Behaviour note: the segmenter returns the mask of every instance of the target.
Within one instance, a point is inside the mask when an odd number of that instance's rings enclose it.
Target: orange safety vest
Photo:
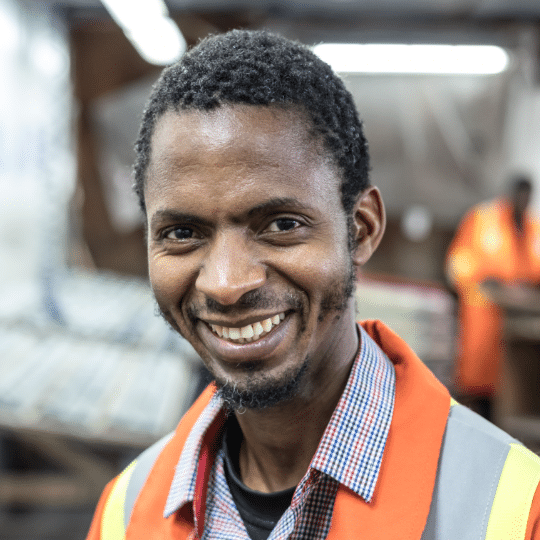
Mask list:
[[[499,199],[472,208],[460,224],[448,251],[446,269],[449,280],[453,283],[459,296],[459,330],[455,380],[456,388],[467,394],[490,396],[497,392],[500,364],[504,354],[503,327],[503,315],[501,310],[481,292],[480,283],[488,279],[495,279],[506,283],[519,282],[540,283],[540,223],[528,215],[524,215],[524,230],[521,236],[517,236],[513,221],[511,201]]]
[[[480,533],[470,537],[475,539],[508,540],[539,539],[540,496],[536,493],[540,475],[540,459],[516,443],[512,457],[506,448],[495,461],[502,461],[493,481],[489,478],[473,482],[474,471],[481,469],[491,450],[507,446],[507,436],[460,405],[452,408],[459,411],[456,422],[463,436],[488,440],[487,453],[479,452],[480,463],[466,465],[467,450],[459,439],[456,444],[446,427],[451,403],[449,394],[402,340],[378,321],[367,321],[361,324],[393,362],[396,372],[396,391],[394,412],[373,500],[369,503],[342,485],[337,492],[330,531],[327,538],[331,540],[357,538],[384,540],[435,540],[440,529],[453,531],[460,527],[464,514],[470,506],[467,496],[477,499],[473,490],[485,485],[482,495],[488,502],[487,508],[480,508],[477,512],[486,523],[478,523]],[[180,423],[172,437],[160,448],[149,473],[125,517],[123,503],[130,474],[130,467],[106,487],[98,506],[87,540],[152,540],[201,538],[203,534],[207,482],[219,444],[218,430],[225,420],[223,416],[217,418],[205,436],[198,466],[195,500],[168,518],[162,516],[179,457],[190,430],[216,390],[211,385],[201,396]],[[467,471],[460,481],[466,484],[461,502],[452,489],[461,468]],[[445,449],[453,444],[448,459],[444,459]],[[443,500],[444,513],[435,503]],[[470,427],[479,421],[480,429]],[[469,540],[462,534],[458,540]]]

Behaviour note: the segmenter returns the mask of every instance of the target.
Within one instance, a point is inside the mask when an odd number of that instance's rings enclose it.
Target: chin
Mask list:
[[[244,385],[216,378],[216,384],[219,388],[218,393],[227,409],[231,411],[241,411],[245,409],[260,410],[277,406],[293,399],[299,392],[302,381],[308,370],[309,360],[307,358],[300,367],[290,369],[279,378],[274,378],[258,373],[249,376]]]

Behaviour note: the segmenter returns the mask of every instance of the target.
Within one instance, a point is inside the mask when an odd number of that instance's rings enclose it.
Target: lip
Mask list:
[[[275,327],[267,334],[256,341],[247,343],[234,343],[219,337],[209,327],[206,320],[199,320],[197,324],[197,329],[203,342],[211,354],[215,357],[229,363],[240,363],[258,361],[267,359],[277,352],[278,348],[285,343],[294,323],[293,313],[287,313],[285,318],[279,325]],[[254,322],[262,319],[250,319]],[[242,322],[243,325],[252,324],[248,322],[246,323]],[[223,325],[223,322],[211,324],[219,324]]]
[[[241,328],[247,325],[253,324],[283,313],[287,316],[289,311],[283,310],[281,311],[273,312],[269,314],[263,314],[256,316],[252,316],[241,319],[230,321],[222,319],[214,319],[201,317],[200,320],[207,324],[211,324],[233,328]]]

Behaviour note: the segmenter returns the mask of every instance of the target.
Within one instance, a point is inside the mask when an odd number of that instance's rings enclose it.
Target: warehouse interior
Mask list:
[[[0,539],[85,539],[95,503],[105,483],[151,443],[173,428],[207,380],[194,350],[158,317],[147,278],[144,221],[132,188],[133,147],[146,98],[163,67],[144,60],[100,0],[0,0],[1,81],[0,134],[0,269]],[[513,175],[526,174],[533,182],[532,212],[540,214],[540,5],[532,0],[166,0],[166,6],[189,47],[209,35],[236,28],[267,29],[311,46],[320,43],[372,43],[496,45],[508,53],[506,69],[494,74],[342,73],[363,121],[371,155],[371,182],[381,189],[387,212],[387,229],[381,245],[360,276],[356,294],[359,318],[379,318],[403,336],[443,383],[451,388],[456,336],[456,296],[445,275],[445,255],[460,220],[471,206],[505,193]],[[540,449],[540,405],[537,397],[538,367],[529,372],[526,390],[512,389],[501,411],[511,416],[516,435]],[[515,348],[528,358],[538,358],[540,343],[540,308],[528,307],[527,326]]]

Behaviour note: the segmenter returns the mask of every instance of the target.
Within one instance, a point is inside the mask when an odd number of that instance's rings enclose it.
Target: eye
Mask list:
[[[300,226],[300,224],[297,220],[290,218],[279,218],[273,221],[272,221],[267,230],[267,231],[272,232],[284,232],[292,230]]]
[[[183,226],[177,226],[172,229],[169,229],[164,235],[165,238],[175,240],[186,240],[190,239],[194,237],[194,232],[192,228]]]

